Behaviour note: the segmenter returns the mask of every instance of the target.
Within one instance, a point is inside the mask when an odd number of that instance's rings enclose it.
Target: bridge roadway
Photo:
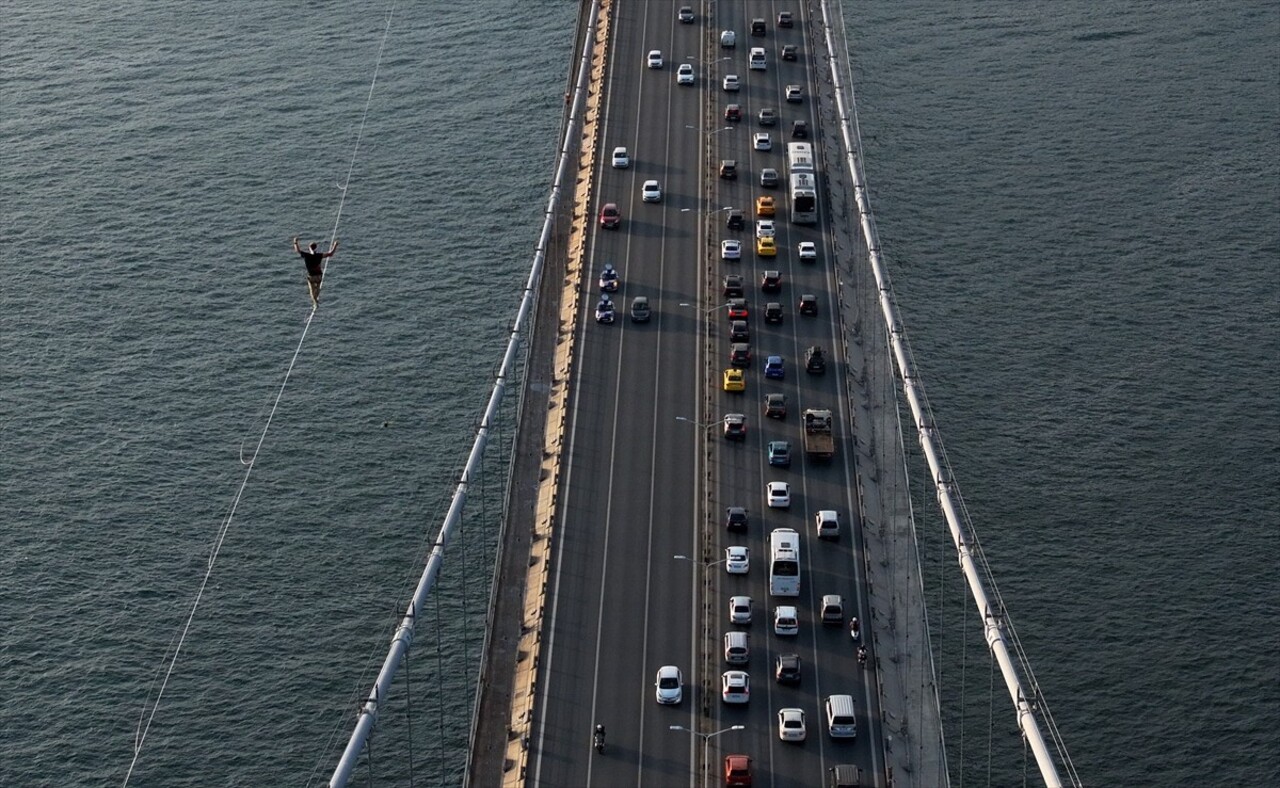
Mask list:
[[[717,783],[724,753],[746,753],[754,759],[756,785],[819,786],[833,763],[857,763],[869,784],[884,784],[880,715],[870,666],[859,667],[845,628],[821,628],[817,619],[822,594],[840,593],[850,613],[867,622],[849,426],[837,417],[837,455],[832,463],[815,464],[800,452],[799,414],[804,407],[829,407],[838,414],[850,412],[841,383],[845,362],[832,354],[827,375],[806,375],[800,361],[808,344],[839,348],[828,208],[824,201],[817,227],[799,227],[786,220],[785,151],[792,119],[805,118],[819,134],[809,99],[814,90],[811,20],[804,2],[768,1],[693,3],[699,16],[693,24],[678,23],[675,10],[691,0],[615,0],[592,216],[604,202],[618,202],[624,217],[619,231],[594,229],[574,374],[569,460],[557,533],[528,775],[536,785],[699,785],[703,768]],[[767,533],[785,525],[802,534],[802,595],[797,601],[802,618],[799,637],[782,639],[772,633],[767,576]],[[744,395],[720,392],[719,377],[728,357],[728,322],[718,284],[726,271],[746,277],[754,358]],[[721,634],[732,627],[751,633],[751,703],[727,706],[719,698]],[[754,255],[750,203],[764,192],[779,202],[777,259]],[[854,741],[828,738],[821,699],[836,692],[855,696],[860,733]],[[622,277],[617,324],[595,323],[595,278],[606,261],[614,264]],[[670,663],[684,671],[686,696],[680,706],[659,706],[654,699],[654,672]],[[807,715],[808,739],[799,745],[778,741],[776,713],[782,707],[800,707]],[[727,575],[721,562],[708,567],[673,555],[718,560],[728,544],[746,544],[752,552],[749,575]],[[784,651],[802,655],[804,674],[800,687],[785,687],[772,680],[773,658]],[[818,542],[812,530],[815,510],[839,509],[845,526],[839,542]],[[724,442],[714,421],[735,410],[748,414],[749,430],[745,443]],[[756,616],[749,627],[734,627],[727,620],[727,599],[736,593],[753,596]],[[792,483],[793,502],[789,511],[766,509],[763,486],[774,478]],[[791,469],[770,469],[763,453],[768,440],[791,440],[796,455]],[[722,527],[723,508],[732,504],[750,509],[749,533],[730,535]],[[783,422],[762,418],[764,393],[786,393],[791,411]],[[637,295],[649,296],[655,314],[648,324],[629,323],[626,309]],[[757,285],[765,268],[779,268],[785,280],[780,296],[764,296]],[[769,354],[783,354],[788,366],[784,381],[764,380],[761,362]],[[749,217],[746,231],[727,232],[722,206],[742,207]],[[740,237],[745,247],[742,262],[721,262],[719,240]],[[801,291],[819,295],[820,317],[799,317],[794,306]],[[782,325],[765,325],[760,314],[767,300],[781,300],[787,313]],[[710,170],[721,157],[739,161],[737,181],[716,180]],[[801,265],[794,250],[802,239],[818,242],[819,262]],[[703,766],[704,738],[669,729],[675,724],[704,733],[744,725],[708,740],[709,766]],[[649,178],[661,181],[662,203],[641,203],[640,185]],[[779,189],[763,191],[758,180],[763,167],[775,167],[785,179]],[[745,119],[723,132],[722,110],[726,103],[742,104]],[[609,729],[604,755],[590,749],[590,732],[597,721]],[[633,154],[630,169],[612,169],[608,153],[620,144]],[[754,152],[750,138],[759,129],[773,133],[773,152]],[[768,70],[747,69],[749,47],[766,47]],[[695,67],[695,86],[676,86],[676,66],[687,61]],[[759,128],[754,115],[763,107],[779,109],[779,125]],[[792,82],[805,85],[804,103],[787,104],[782,89]],[[737,94],[722,92],[718,79],[735,72],[744,83]],[[730,51],[717,46],[720,29],[737,31],[737,46]],[[778,29],[774,20],[781,9],[796,14],[794,29]],[[799,60],[785,63],[778,56],[784,42],[799,45]],[[765,38],[747,35],[753,16],[768,20]],[[645,68],[645,54],[661,49],[664,69]],[[819,172],[840,164],[819,160]]]

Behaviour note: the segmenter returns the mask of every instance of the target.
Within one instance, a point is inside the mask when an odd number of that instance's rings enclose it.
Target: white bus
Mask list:
[[[790,176],[789,193],[791,221],[796,224],[816,224],[818,220],[816,179],[813,174],[805,173],[797,173]]]
[[[799,173],[806,173],[813,174],[817,172],[813,155],[813,149],[811,143],[799,142],[790,142],[787,147],[787,170],[789,177]]]
[[[800,593],[800,536],[794,529],[780,528],[772,531],[769,539],[770,549],[769,580],[771,596],[798,597]]]

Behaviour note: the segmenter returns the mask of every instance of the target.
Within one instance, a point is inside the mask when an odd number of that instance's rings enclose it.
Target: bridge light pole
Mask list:
[[[736,731],[745,729],[744,725],[738,724],[713,732],[705,733],[690,729],[680,725],[670,725],[669,729],[673,731],[684,731],[692,735],[703,738],[703,754],[704,768],[709,772],[711,768],[709,761],[709,743],[711,739],[725,733],[732,731]]]
[[[703,128],[698,126],[686,124],[684,128],[692,130],[697,130],[707,134],[708,136],[734,130],[738,127],[728,125],[712,130],[708,128]]]
[[[710,422],[702,422],[686,417],[676,415],[675,420],[689,423],[699,428],[708,429],[718,426],[722,424],[722,420],[718,420]],[[677,556],[678,558],[683,556]]]
[[[719,559],[712,561],[706,561],[688,556],[684,555],[673,555],[673,559],[684,560],[688,561],[692,563],[699,564],[705,568],[709,568],[719,564],[724,563],[729,559],[725,558]]]

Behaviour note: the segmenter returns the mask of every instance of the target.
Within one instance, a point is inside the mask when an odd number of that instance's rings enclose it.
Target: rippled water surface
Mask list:
[[[386,21],[385,11],[338,3],[72,3],[0,3],[0,263],[0,785],[118,784],[128,770],[136,728],[190,604],[308,314],[304,283],[290,237],[328,239],[351,168],[326,295],[282,400],[138,764],[138,785],[300,785],[329,771],[455,480],[530,259],[553,164],[576,2],[420,4],[396,9],[357,157],[351,158]],[[874,205],[908,326],[952,460],[1009,607],[1083,777],[1094,785],[1265,785],[1280,782],[1277,748],[1278,339],[1280,10],[1266,2],[948,3],[846,2]],[[466,745],[467,672],[481,644],[472,621],[484,605],[496,512],[478,507],[463,543],[472,572],[447,571],[431,625],[447,634],[411,659],[417,758],[431,764],[426,782],[455,782]],[[952,760],[981,782],[986,754],[971,730],[965,752],[949,738]],[[377,767],[396,776],[400,733],[384,733]],[[1007,698],[997,693],[995,718],[1008,737]]]

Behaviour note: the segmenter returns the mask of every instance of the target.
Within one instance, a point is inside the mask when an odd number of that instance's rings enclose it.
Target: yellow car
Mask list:
[[[723,390],[727,392],[741,392],[745,391],[745,378],[742,369],[728,368],[723,371]]]
[[[756,199],[756,215],[759,217],[771,217],[775,215],[775,202],[773,196],[761,196]]]
[[[766,237],[757,239],[756,244],[756,251],[759,256],[770,257],[775,257],[777,253],[775,239],[771,237]]]

